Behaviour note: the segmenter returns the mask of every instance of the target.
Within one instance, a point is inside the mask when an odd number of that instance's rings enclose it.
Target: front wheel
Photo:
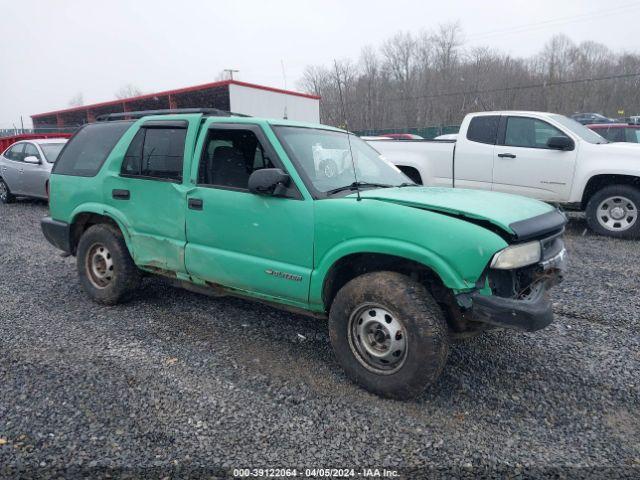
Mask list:
[[[0,202],[7,204],[12,203],[15,199],[4,179],[0,178]]]
[[[336,357],[348,376],[355,382],[371,392],[386,397],[404,399],[415,397],[439,377],[448,357],[449,339],[447,325],[442,311],[424,286],[404,275],[393,272],[373,272],[358,277],[350,281],[339,291],[331,307],[329,319],[330,338]]]
[[[600,190],[591,197],[586,208],[586,219],[590,228],[598,234],[621,238],[640,238],[640,221],[639,217],[640,199],[640,189],[629,185],[611,185]]]
[[[91,227],[83,234],[78,245],[77,254],[77,266],[80,282],[83,288],[93,300],[99,303],[110,305],[120,303],[139,286],[141,278],[140,273],[130,255],[121,232],[115,227],[105,224],[99,224]]]

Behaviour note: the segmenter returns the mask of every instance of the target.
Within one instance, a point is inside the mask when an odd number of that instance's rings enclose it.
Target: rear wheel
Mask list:
[[[586,213],[587,222],[591,229],[597,233],[604,235],[621,238],[635,238],[640,237],[640,220],[639,216],[640,200],[640,190],[630,185],[611,185],[600,190],[593,195],[587,204]]]
[[[4,179],[0,178],[0,202],[7,204],[14,202],[15,198],[13,194],[11,192],[8,186],[5,182]]]
[[[115,227],[105,224],[99,224],[91,227],[83,234],[78,245],[77,258],[77,265],[80,282],[83,288],[95,302],[105,304],[116,304],[122,302],[139,286],[141,275],[130,255],[121,232]]]
[[[424,286],[406,276],[393,272],[375,272],[360,276],[349,282],[339,291],[331,307],[329,321],[330,337],[338,361],[352,380],[372,392],[382,396],[403,399],[415,397],[438,378],[446,362],[449,344],[448,330],[443,312]]]

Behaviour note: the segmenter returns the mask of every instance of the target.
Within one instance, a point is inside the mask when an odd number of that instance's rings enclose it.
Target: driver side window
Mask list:
[[[547,143],[550,138],[559,136],[566,137],[560,130],[544,121],[532,118],[524,117],[509,117],[507,120],[504,145],[509,146],[529,148],[548,148]]]
[[[199,167],[198,184],[202,185],[241,190],[248,190],[248,178],[254,171],[266,168],[275,168],[272,162],[266,154],[255,133],[249,130],[235,129],[217,129],[210,129],[204,148]]]

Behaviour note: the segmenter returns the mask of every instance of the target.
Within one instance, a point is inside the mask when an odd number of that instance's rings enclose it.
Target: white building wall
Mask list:
[[[284,118],[286,108],[287,118],[291,120],[319,123],[319,100],[317,99],[254,88],[233,84],[229,84],[230,108],[232,112],[267,118]]]

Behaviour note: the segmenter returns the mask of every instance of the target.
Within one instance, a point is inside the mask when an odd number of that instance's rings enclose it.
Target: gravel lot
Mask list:
[[[85,472],[156,476],[200,474],[222,475],[236,467],[397,467],[404,476],[451,474],[457,476],[589,476],[607,478],[640,476],[640,243],[599,238],[587,232],[583,218],[573,216],[566,239],[571,256],[569,278],[554,291],[556,323],[539,333],[492,332],[479,339],[455,344],[441,382],[414,402],[385,401],[350,384],[333,358],[325,323],[237,299],[212,299],[166,286],[159,279],[147,279],[135,300],[125,305],[101,308],[87,299],[77,283],[74,258],[64,258],[40,235],[39,220],[48,211],[43,203],[22,201],[0,208],[0,475],[9,477],[21,471],[28,475],[50,476],[67,468],[66,477]]]

